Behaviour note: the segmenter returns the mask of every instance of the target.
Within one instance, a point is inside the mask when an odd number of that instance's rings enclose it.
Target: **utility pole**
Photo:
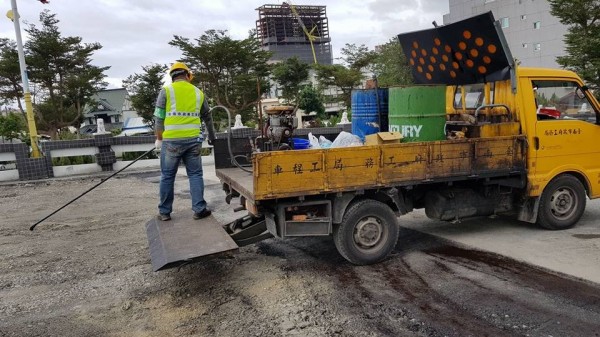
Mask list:
[[[16,0],[11,0],[13,21],[15,29],[18,54],[20,68],[23,85],[23,92],[26,110],[27,119],[32,151],[32,158],[39,158],[41,155],[38,146],[37,140],[38,136],[34,117],[28,78],[27,70],[23,48],[20,26],[20,16],[17,9]]]

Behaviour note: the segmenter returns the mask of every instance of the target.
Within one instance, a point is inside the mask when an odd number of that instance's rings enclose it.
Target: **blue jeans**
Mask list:
[[[206,202],[204,199],[204,189],[203,174],[200,151],[202,146],[197,139],[189,140],[163,141],[160,154],[161,176],[159,190],[159,202],[158,209],[161,214],[170,214],[172,211],[172,207],[174,199],[174,185],[176,176],[180,161],[183,160],[189,180],[192,203],[192,210],[195,212],[202,212],[206,207]]]

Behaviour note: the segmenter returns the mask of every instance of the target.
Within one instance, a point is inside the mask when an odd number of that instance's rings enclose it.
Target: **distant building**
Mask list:
[[[154,130],[149,124],[145,123],[142,117],[131,117],[125,119],[122,128],[121,133],[117,136],[123,136],[144,135],[150,135],[154,134]]]
[[[317,63],[322,64],[332,64],[333,60],[332,55],[331,40],[329,34],[328,20],[326,14],[326,6],[293,5],[298,16],[294,14],[290,5],[285,2],[281,5],[263,5],[257,9],[259,17],[256,23],[257,33],[262,49],[273,52],[271,61],[275,62],[296,56],[302,61],[308,63],[314,63],[314,59],[310,41],[303,30],[299,18],[307,29],[315,38],[313,42]]]
[[[561,67],[556,63],[556,57],[565,55],[565,46],[563,42],[564,36],[567,32],[567,26],[560,23],[559,19],[550,14],[551,5],[545,0],[449,0],[449,13],[444,16],[443,21],[445,25],[470,17],[487,12],[492,11],[494,18],[500,22],[507,40],[511,53],[524,66],[557,68]]]
[[[97,131],[97,119],[103,119],[106,131],[110,131],[114,129],[121,129],[125,120],[132,117],[138,117],[137,113],[132,108],[130,99],[126,89],[122,88],[116,89],[109,89],[101,91],[92,96],[94,104],[88,104],[84,109],[83,116],[84,120],[80,129],[80,134],[92,134]]]
[[[262,49],[273,53],[270,62],[277,63],[296,56],[300,61],[310,64],[315,63],[315,55],[318,64],[332,65],[333,61],[331,42],[329,32],[328,19],[326,13],[326,6],[306,5],[293,5],[297,15],[293,11],[289,3],[284,2],[280,5],[267,4],[257,8],[259,18],[256,22],[257,35]],[[331,98],[339,95],[340,89],[332,87],[325,89],[323,93],[328,102],[324,103],[326,112],[331,115],[339,114],[347,108],[341,103]],[[270,91],[261,103],[265,107],[271,105],[281,104],[278,98],[281,97],[281,89],[277,83],[272,82]],[[301,127],[316,117],[316,113],[298,110],[297,115]],[[306,84],[318,85],[315,73],[311,68]],[[309,38],[302,28],[301,22],[305,25],[306,29],[314,38],[312,48]],[[315,53],[313,57],[313,47]]]

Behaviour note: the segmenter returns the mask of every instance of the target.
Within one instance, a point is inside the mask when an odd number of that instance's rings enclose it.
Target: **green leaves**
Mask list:
[[[365,45],[346,44],[342,51],[342,55],[341,59],[345,65],[336,64],[332,65],[315,65],[317,79],[322,87],[337,87],[341,92],[339,99],[343,101],[348,108],[350,107],[351,91],[355,88],[359,87],[364,78],[363,70],[368,70],[372,71],[378,81],[378,85],[384,87],[407,84],[412,83],[412,75],[399,43],[396,39],[392,39],[387,43],[377,47],[375,51],[369,51]]]
[[[341,93],[339,98],[345,103],[346,107],[350,107],[351,90],[359,86],[363,76],[360,70],[350,68],[337,64],[332,65],[315,65],[316,77],[322,87],[337,87],[340,89]]]
[[[328,117],[325,113],[325,108],[323,102],[323,98],[319,91],[311,85],[305,85],[300,91],[298,95],[298,107],[303,110],[307,113],[313,112],[313,111],[317,113],[317,117],[321,120],[327,119]]]
[[[139,116],[143,118],[146,123],[153,124],[153,117],[156,99],[163,85],[163,79],[168,68],[168,65],[152,64],[142,67],[143,73],[130,75],[122,83],[129,93],[132,106]]]
[[[341,50],[342,55],[341,59],[349,68],[357,70],[361,70],[367,68],[372,65],[375,60],[377,53],[373,51],[369,51],[367,47],[363,44],[359,46],[352,44],[346,44]]]
[[[56,130],[66,126],[75,125],[81,120],[83,109],[94,93],[106,87],[104,71],[111,67],[98,67],[91,64],[93,53],[103,48],[99,43],[83,44],[81,37],[63,37],[58,28],[59,20],[46,9],[40,15],[41,28],[31,24],[25,29],[30,37],[29,41],[25,44],[26,58],[30,75],[29,79],[35,86],[37,90],[35,94],[37,103],[35,107],[37,113],[38,125],[54,135]]]
[[[261,95],[269,91],[269,86],[267,78],[269,73],[268,61],[271,54],[261,49],[259,44],[254,35],[238,41],[227,36],[226,31],[214,30],[209,30],[192,42],[190,39],[175,35],[173,40],[169,44],[180,49],[183,54],[181,61],[185,63],[194,71],[195,77],[194,81],[200,88],[204,90],[212,105],[222,105],[228,108],[233,115],[241,113],[244,121],[257,118],[252,112],[254,107],[260,99]],[[216,113],[216,119],[221,115]]]
[[[298,100],[298,97],[302,83],[308,80],[310,65],[302,62],[296,57],[292,57],[278,64],[273,68],[272,77],[280,86],[282,90],[282,97],[290,104],[296,104]]]
[[[566,51],[568,55],[557,57],[557,61],[561,66],[574,71],[580,75],[590,88],[596,89],[600,89],[600,3],[597,1],[579,0],[549,0],[551,7],[551,14],[560,19],[561,23],[569,26],[568,32],[565,36]],[[600,95],[599,90],[596,90],[596,96]]]
[[[25,122],[22,116],[14,113],[10,113],[5,116],[0,115],[0,136],[10,141],[13,139],[18,139],[21,132],[25,130]]]
[[[379,46],[378,51],[375,56],[372,69],[378,80],[378,86],[385,87],[396,85],[404,85],[413,83],[413,80],[411,72],[399,42],[396,38],[390,39],[390,41],[383,45]]]
[[[16,42],[4,38],[0,40],[0,100],[7,103],[16,100],[24,117],[25,115],[24,109],[21,105],[21,102],[17,99],[23,97],[23,89],[21,85],[21,77]]]

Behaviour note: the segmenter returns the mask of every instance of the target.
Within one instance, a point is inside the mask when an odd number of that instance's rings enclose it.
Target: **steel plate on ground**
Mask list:
[[[218,253],[237,250],[238,246],[224,229],[220,223],[212,216],[199,220],[195,220],[190,216],[179,216],[175,214],[171,214],[172,220],[168,221],[161,221],[155,218],[152,219],[146,223],[146,230],[149,243],[150,253],[153,270],[157,271],[179,266],[183,264],[197,261],[204,257],[210,256]]]

